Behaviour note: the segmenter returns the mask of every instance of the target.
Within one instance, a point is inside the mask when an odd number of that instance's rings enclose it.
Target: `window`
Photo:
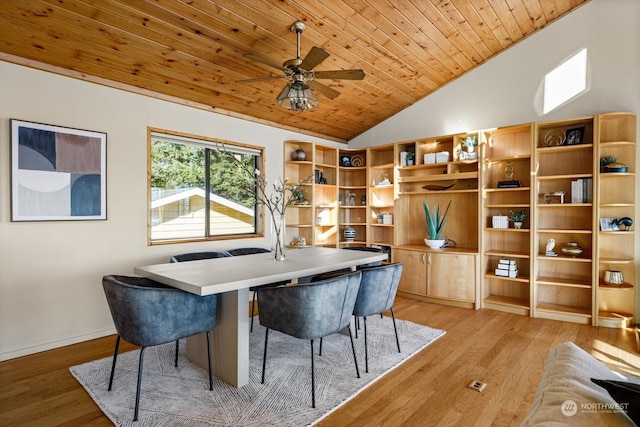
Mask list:
[[[247,165],[248,170],[262,169],[263,149],[235,143],[181,135],[164,131],[151,130],[149,139],[150,215],[149,240],[151,244],[160,243],[220,239],[241,236],[254,236],[263,231],[259,214],[253,177],[233,166],[222,150],[232,154]]]
[[[585,91],[587,88],[587,49],[582,49],[546,75],[544,81],[543,113],[545,114],[551,111]]]

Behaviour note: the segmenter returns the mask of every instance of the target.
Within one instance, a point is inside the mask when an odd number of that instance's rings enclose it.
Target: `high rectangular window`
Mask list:
[[[587,48],[581,50],[546,75],[544,81],[543,113],[545,114],[553,110],[579,95],[587,89]]]

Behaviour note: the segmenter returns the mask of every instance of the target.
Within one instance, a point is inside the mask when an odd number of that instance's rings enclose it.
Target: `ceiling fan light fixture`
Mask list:
[[[279,106],[295,111],[301,111],[299,112],[310,110],[319,107],[319,102],[309,86],[304,81],[297,80],[287,84],[277,98],[277,102]]]

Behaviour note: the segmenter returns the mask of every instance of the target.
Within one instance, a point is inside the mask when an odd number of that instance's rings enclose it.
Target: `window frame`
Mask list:
[[[232,147],[236,150],[241,151],[256,152],[256,162],[259,170],[265,170],[265,147],[232,141],[151,127],[147,127],[147,242],[148,246],[210,241],[220,241],[253,238],[263,238],[265,234],[265,207],[257,197],[254,207],[255,223],[255,231],[251,233],[243,233],[239,234],[180,238],[172,239],[152,240],[153,209],[152,204],[152,140],[159,136],[175,142],[195,145],[217,150],[221,147]]]

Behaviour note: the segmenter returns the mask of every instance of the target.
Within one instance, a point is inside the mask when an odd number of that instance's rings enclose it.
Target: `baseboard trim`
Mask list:
[[[88,334],[81,335],[55,341],[45,343],[34,346],[18,349],[13,351],[0,353],[0,362],[37,353],[87,341],[115,334],[116,331],[114,327],[110,328]]]

